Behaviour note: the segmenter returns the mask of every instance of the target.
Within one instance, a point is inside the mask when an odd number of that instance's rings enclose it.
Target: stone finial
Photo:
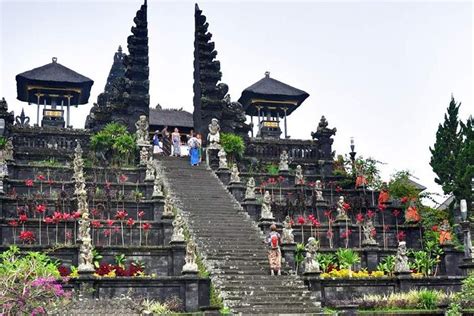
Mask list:
[[[165,199],[164,209],[163,213],[163,217],[172,217],[174,216],[173,207],[173,203],[171,199],[170,195],[167,195]]]
[[[319,180],[318,179],[315,183],[314,189],[317,201],[324,201],[322,190],[322,182]]]
[[[220,130],[219,121],[215,118],[213,118],[208,126],[209,133],[208,134],[207,138],[208,144],[208,148],[213,149],[219,149],[220,147]]]
[[[149,157],[149,150],[147,146],[142,146],[140,152],[140,159],[139,164],[142,166],[148,165],[147,164]]]
[[[236,163],[234,163],[232,167],[230,178],[230,183],[239,183],[240,181],[240,179],[238,167]]]
[[[246,190],[245,195],[245,199],[250,200],[252,200],[256,198],[255,193],[255,181],[253,177],[250,177],[247,182]]]
[[[185,225],[184,220],[180,214],[178,213],[175,217],[172,223],[173,229],[173,233],[171,239],[172,242],[183,242],[184,240],[184,227]]]
[[[396,256],[395,261],[395,265],[394,272],[397,273],[407,273],[411,272],[408,262],[408,258],[407,254],[408,252],[405,241],[400,241],[398,247]]]
[[[272,198],[269,192],[270,191],[265,191],[263,198],[261,212],[261,219],[265,219],[272,220],[274,219],[274,217],[271,210],[271,206]]]
[[[291,219],[289,215],[287,215],[283,223],[282,239],[282,243],[294,243],[294,238],[293,231],[291,223]]]
[[[197,254],[196,245],[193,240],[189,240],[186,246],[185,264],[182,269],[183,274],[184,273],[197,273],[198,271],[198,267],[196,261]]]
[[[135,123],[136,131],[136,138],[137,146],[150,145],[148,137],[149,124],[146,116],[144,115],[140,115],[139,120]]]
[[[296,167],[295,174],[295,184],[297,185],[301,185],[305,183],[305,181],[302,168],[301,165],[299,165]]]
[[[339,220],[346,220],[348,219],[345,208],[344,207],[345,202],[343,196],[340,196],[337,202],[337,212],[336,219]]]
[[[155,176],[159,178],[159,177],[154,174],[156,174],[156,170],[154,166],[153,158],[151,157],[150,156],[146,162],[146,168],[145,177],[145,181],[153,181],[155,180]],[[143,148],[145,148],[144,146]]]
[[[319,248],[319,243],[314,237],[310,237],[308,240],[307,244],[305,246],[306,253],[304,265],[304,272],[309,273],[319,273],[320,271],[320,267],[319,263],[316,259],[316,253]]]
[[[227,159],[227,155],[224,149],[222,148],[221,148],[218,153],[219,161],[219,169],[228,169]]]
[[[157,176],[155,174],[154,185],[152,196],[154,198],[162,197],[163,196],[162,185],[161,179]]]
[[[374,238],[374,232],[375,228],[373,222],[371,218],[367,218],[363,226],[363,231],[364,239],[362,243],[362,245],[367,246],[376,246],[377,244],[376,240]]]
[[[280,155],[279,167],[279,171],[282,172],[287,172],[289,169],[289,158],[288,154],[286,150],[283,150]]]

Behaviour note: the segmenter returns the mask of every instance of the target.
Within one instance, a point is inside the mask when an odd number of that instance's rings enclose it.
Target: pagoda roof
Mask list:
[[[296,88],[270,77],[269,72],[265,72],[265,77],[250,86],[243,91],[239,101],[242,104],[248,115],[254,115],[258,112],[255,107],[250,106],[251,104],[258,103],[262,106],[263,105],[268,104],[268,106],[281,108],[285,107],[288,108],[287,115],[294,111],[309,95],[307,92]]]
[[[16,77],[17,85],[17,96],[18,100],[28,102],[36,102],[32,93],[32,91],[38,91],[48,93],[64,93],[69,90],[75,91],[72,104],[86,104],[90,95],[90,89],[93,84],[93,80],[78,73],[58,63],[55,57],[52,62],[43,66],[35,68],[17,75]]]
[[[173,109],[156,109],[150,108],[149,115],[149,121],[151,126],[161,126],[178,127],[192,128],[194,127],[193,114],[189,112],[183,110]]]

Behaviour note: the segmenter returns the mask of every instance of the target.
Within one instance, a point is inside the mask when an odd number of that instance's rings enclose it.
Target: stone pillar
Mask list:
[[[217,170],[219,165],[219,160],[218,155],[219,149],[209,149],[208,147],[205,151],[206,157],[206,161],[209,167],[213,170]]]
[[[162,197],[157,197],[153,198],[153,219],[154,221],[158,221],[161,217],[163,213],[164,207],[164,198]]]
[[[238,202],[242,202],[244,198],[246,187],[242,182],[233,182],[228,185],[227,188],[234,197]]]
[[[441,247],[444,253],[441,257],[440,267],[440,274],[445,275],[462,275],[463,271],[459,268],[462,261],[463,257],[463,253],[457,250],[451,245],[442,245]]]
[[[168,270],[169,272],[168,274],[173,276],[177,276],[182,275],[182,269],[184,265],[185,261],[185,259],[184,261],[186,251],[185,248],[186,243],[183,241],[172,241],[169,243],[171,247],[171,262],[169,262]]]
[[[86,299],[94,299],[99,294],[97,290],[94,286],[95,276],[94,278],[93,274],[88,274],[80,273],[77,279],[77,282],[79,286],[79,292],[82,297]]]
[[[311,291],[312,296],[315,296],[316,300],[321,302],[324,296],[323,289],[321,282],[320,273],[304,273],[303,278],[305,285],[307,285],[309,290]]]
[[[193,277],[186,281],[185,290],[185,309],[187,312],[191,312],[198,311],[199,309],[199,280],[195,274]]]
[[[338,247],[344,248],[346,240],[345,239],[341,237],[345,231],[346,229],[346,220],[336,218],[336,219],[333,225],[334,237],[333,242],[334,240],[334,248],[340,248]],[[350,229],[350,224],[348,226]]]
[[[364,264],[368,271],[373,271],[377,270],[377,266],[379,262],[379,257],[378,253],[382,250],[378,247],[374,246],[365,246],[363,249],[363,253],[365,261]]]
[[[230,176],[231,172],[230,171],[228,168],[220,168],[215,172],[218,177],[222,183],[226,186],[229,184],[230,180]]]
[[[171,237],[173,233],[172,218],[163,218],[161,221],[162,228],[160,231],[161,236],[159,236],[159,240],[161,240],[162,241],[162,245],[166,246],[167,245],[170,243]]]
[[[411,272],[396,272],[394,273],[395,275],[397,280],[396,285],[397,283],[397,288],[396,292],[408,292],[411,288],[412,281]]]
[[[295,262],[295,257],[296,243],[285,243],[281,245],[282,260],[283,259],[285,259],[286,264],[287,263],[291,270],[296,271]]]
[[[472,246],[471,227],[471,223],[466,220],[460,223],[464,238],[464,258],[460,267],[463,271],[463,275],[467,275],[471,273],[474,273],[474,247]]]
[[[244,203],[241,203],[243,208],[252,219],[257,222],[260,219],[261,215],[261,204],[256,201],[256,199],[244,199]]]

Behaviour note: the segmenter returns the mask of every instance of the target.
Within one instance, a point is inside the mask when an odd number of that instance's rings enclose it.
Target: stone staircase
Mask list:
[[[289,275],[277,276],[271,276],[268,265],[266,247],[263,243],[263,236],[256,224],[247,215],[243,213],[239,205],[222,184],[212,171],[207,169],[203,166],[195,167],[190,166],[187,159],[165,157],[160,159],[159,163],[163,170],[170,189],[177,203],[181,208],[188,222],[189,229],[198,247],[199,252],[211,275],[212,282],[221,292],[225,305],[231,308],[233,312],[247,314],[317,314],[321,312],[320,303],[311,294],[298,276]]]

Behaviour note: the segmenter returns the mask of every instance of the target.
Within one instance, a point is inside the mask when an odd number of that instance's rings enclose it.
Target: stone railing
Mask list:
[[[26,126],[13,126],[10,132],[13,142],[15,157],[22,159],[24,155],[26,155],[34,159],[39,159],[42,157],[51,158],[51,156],[58,158],[69,156],[74,153],[74,149],[76,146],[76,140],[80,141],[83,148],[87,149],[89,146],[90,132],[86,130],[80,129],[48,128]]]
[[[310,140],[272,139],[259,139],[255,138],[249,140],[246,147],[245,156],[257,158],[257,159],[269,162],[278,162],[280,159],[280,155],[283,150],[287,151],[290,161],[294,163],[314,163],[321,159],[325,159],[321,155],[317,141]]]

